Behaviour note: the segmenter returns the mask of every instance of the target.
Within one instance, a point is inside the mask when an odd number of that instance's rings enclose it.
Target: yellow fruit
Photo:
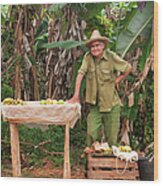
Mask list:
[[[49,104],[54,104],[53,100],[51,98],[47,98],[49,99],[46,99],[46,103]]]
[[[26,103],[24,101],[20,99],[6,98],[3,102],[4,105],[23,105]]]
[[[3,102],[4,105],[9,105],[13,104],[13,98],[5,98]]]
[[[41,100],[40,103],[41,104],[65,104],[65,101],[64,100],[60,100],[58,101],[54,99],[54,100],[49,98],[45,100]]]
[[[118,147],[121,152],[131,152],[132,151],[131,147],[126,145],[127,146],[120,146]]]
[[[24,105],[24,101],[20,99],[14,99],[13,102],[14,105]]]
[[[107,148],[104,150],[104,154],[111,154],[112,153],[112,149],[111,148]]]
[[[132,150],[130,146],[125,146],[126,153],[127,152],[131,152]]]
[[[57,100],[53,100],[53,104],[57,104],[59,102]]]

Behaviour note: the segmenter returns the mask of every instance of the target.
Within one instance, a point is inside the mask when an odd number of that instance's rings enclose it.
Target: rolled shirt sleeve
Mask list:
[[[118,71],[123,72],[127,72],[131,67],[131,66],[127,61],[123,59],[115,53],[113,52],[112,51],[112,56],[114,63],[114,68]]]

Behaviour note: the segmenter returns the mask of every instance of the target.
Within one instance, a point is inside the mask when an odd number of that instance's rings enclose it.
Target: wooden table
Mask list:
[[[20,124],[27,124],[29,123],[35,125],[43,124],[46,125],[54,125],[65,126],[64,152],[64,165],[63,178],[71,178],[70,159],[70,150],[69,145],[70,141],[70,137],[69,133],[70,127],[73,128],[76,122],[80,117],[81,113],[80,112],[80,108],[81,108],[79,104],[49,105],[40,105],[39,102],[27,102],[27,104],[18,106],[19,105],[2,105],[2,114],[3,118],[6,122],[6,119],[10,124],[10,135],[11,145],[12,167],[12,172],[14,177],[20,177],[21,175],[21,168],[20,151],[19,136],[19,132],[18,128]]]

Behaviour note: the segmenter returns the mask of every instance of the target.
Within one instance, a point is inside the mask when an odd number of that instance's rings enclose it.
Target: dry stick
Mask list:
[[[22,8],[21,11],[20,11],[18,20],[15,30],[15,37],[17,37],[18,33],[19,27],[21,23],[23,12]]]
[[[7,44],[9,37],[7,37],[7,38],[4,42],[1,48],[1,51],[3,51]]]
[[[136,82],[127,93],[126,95],[128,96],[129,94],[138,88],[138,90],[143,83],[147,76],[149,71],[154,59],[153,58],[153,47],[149,56],[146,61],[144,69],[140,78],[139,81]]]
[[[7,68],[2,72],[2,75],[6,74],[6,73],[11,66],[12,66],[15,61],[13,60],[15,56],[11,56],[7,61],[7,62],[4,63],[7,64]]]

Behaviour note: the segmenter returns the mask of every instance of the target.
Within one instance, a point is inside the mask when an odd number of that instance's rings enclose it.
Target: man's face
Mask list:
[[[90,51],[93,56],[99,58],[97,57],[101,57],[102,54],[105,47],[104,43],[100,41],[96,41],[92,42],[90,47]]]

